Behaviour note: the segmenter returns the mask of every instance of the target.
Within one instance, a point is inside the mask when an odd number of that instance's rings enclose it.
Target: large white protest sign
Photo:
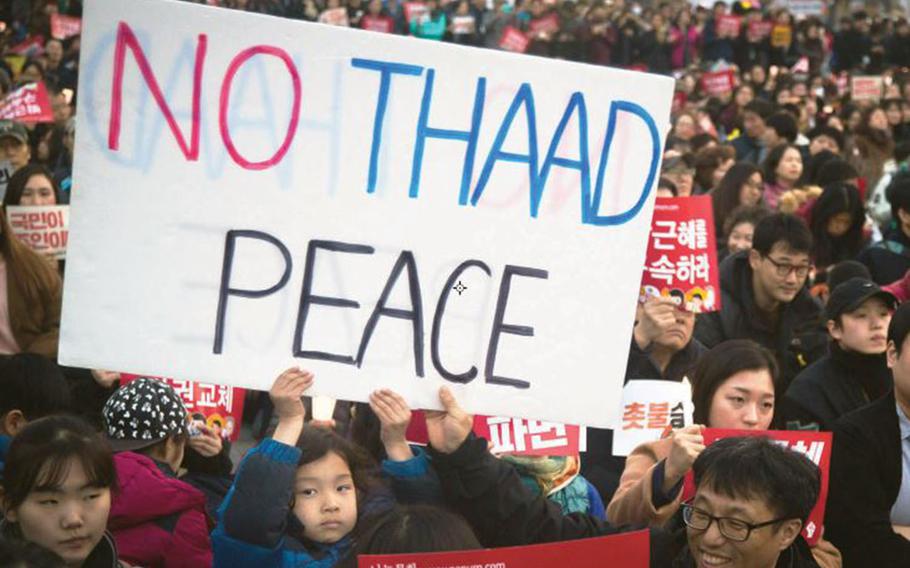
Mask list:
[[[312,394],[359,401],[380,385],[400,391],[414,407],[438,407],[437,387],[448,383],[470,411],[607,427],[616,419],[627,354],[673,87],[670,78],[300,22],[163,0],[96,0],[86,5],[83,24],[74,197],[61,337],[63,363],[267,389],[281,370],[296,364],[317,372]]]
[[[626,456],[640,444],[658,440],[666,433],[668,428],[681,428],[692,424],[694,408],[691,398],[691,385],[687,379],[681,382],[658,380],[631,380],[624,386],[621,423],[614,431],[613,440],[613,454],[617,456]]]

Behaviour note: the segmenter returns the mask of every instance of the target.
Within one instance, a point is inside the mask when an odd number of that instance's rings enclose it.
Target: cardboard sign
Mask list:
[[[792,41],[792,27],[788,25],[775,24],[772,29],[771,36],[771,47],[788,48]]]
[[[13,232],[19,239],[29,245],[31,249],[42,254],[51,255],[58,260],[65,259],[67,250],[69,226],[69,205],[40,206],[10,206],[6,208],[7,217]]]
[[[701,82],[702,90],[709,96],[720,97],[732,93],[735,83],[735,75],[733,69],[728,69],[720,71],[704,73],[701,78]]]
[[[528,25],[528,36],[532,37],[532,38],[543,35],[551,36],[560,30],[559,16],[555,13],[551,13],[545,16],[531,20]]]
[[[78,106],[80,124],[73,179],[77,179],[62,321],[60,357],[65,364],[180,377],[267,390],[280,372],[293,364],[312,370],[317,378],[310,394],[363,402],[376,387],[393,388],[414,408],[439,408],[438,387],[450,384],[462,405],[471,413],[610,427],[617,417],[629,344],[603,341],[604,337],[627,337],[632,326],[674,82],[671,78],[310,23],[182,2],[95,0],[85,6]]]
[[[63,15],[55,13],[50,16],[51,37],[62,40],[81,34],[81,18]]]
[[[164,382],[170,385],[182,399],[191,419],[204,421],[208,427],[225,439],[236,441],[239,437],[243,411],[245,393],[244,389],[227,386],[157,377],[150,377]],[[140,377],[140,375],[121,373],[121,385],[125,384]]]
[[[13,164],[8,160],[2,160],[0,163],[0,202],[2,202],[7,190],[8,183],[14,172]]]
[[[35,122],[50,122],[54,120],[52,107],[44,84],[39,82],[24,85],[9,93],[0,103],[0,119],[11,120],[28,123]]]
[[[393,33],[394,29],[394,22],[391,18],[383,16],[374,16],[367,14],[362,17],[361,24],[362,29],[375,32],[388,33]]]
[[[748,37],[755,39],[763,39],[770,36],[774,23],[767,21],[750,21],[748,27]]]
[[[501,568],[522,567],[547,568],[566,568],[568,558],[571,568],[602,568],[605,559],[621,559],[622,568],[648,568],[650,561],[650,532],[645,530],[601,537],[532,545],[468,551],[410,554],[362,555],[358,556],[358,568]]]
[[[427,13],[427,8],[424,2],[405,2],[403,6],[406,20],[409,24],[416,19],[419,21],[422,16]]]
[[[673,297],[681,309],[696,313],[721,310],[721,298],[716,245],[714,231],[713,208],[711,196],[698,196],[658,198],[653,217],[647,259],[642,280],[641,302],[649,296]]]
[[[706,428],[703,432],[706,447],[720,439],[739,436],[765,436],[783,446],[804,454],[819,467],[821,474],[821,488],[818,500],[807,520],[802,532],[804,538],[810,546],[814,546],[822,535],[825,507],[829,484],[829,473],[833,434],[829,432],[801,431],[734,430]],[[694,476],[691,471],[685,477],[683,492],[683,501],[686,502],[695,496]]]
[[[519,53],[524,53],[527,49],[530,41],[524,33],[512,26],[507,26],[504,30],[498,46],[504,50]]]
[[[881,98],[884,86],[883,76],[853,76],[850,80],[851,99],[855,101],[877,101]]]
[[[490,453],[535,456],[571,456],[583,451],[582,440],[585,428],[573,425],[568,425],[518,418],[502,417],[474,416],[473,430],[476,435],[490,441]],[[410,444],[428,445],[428,439],[425,414],[419,410],[413,412],[405,437]]]
[[[688,381],[678,382],[659,380],[634,379],[629,381],[624,388],[622,418],[622,425],[613,432],[613,455],[618,456],[626,456],[643,443],[660,440],[667,432],[669,428],[678,429],[691,425],[694,408],[691,398],[691,387]]]
[[[740,32],[742,19],[740,16],[730,15],[724,15],[716,20],[716,32],[717,36],[722,37],[734,38],[738,36]]]
[[[321,23],[338,26],[342,26],[346,27],[349,26],[348,14],[347,9],[343,7],[340,7],[323,11],[319,16],[318,20]]]

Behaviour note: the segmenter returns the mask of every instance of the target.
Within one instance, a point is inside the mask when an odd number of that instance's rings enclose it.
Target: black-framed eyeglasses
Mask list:
[[[774,519],[766,522],[755,524],[731,517],[720,517],[714,516],[703,510],[697,508],[687,503],[682,505],[683,519],[687,526],[699,532],[707,531],[712,523],[716,521],[720,532],[723,536],[732,541],[741,542],[748,540],[751,535],[752,531],[787,520],[784,518]]]
[[[800,265],[796,265],[785,263],[781,263],[776,261],[769,256],[762,256],[767,260],[776,268],[776,273],[778,277],[784,278],[788,276],[792,273],[796,274],[797,278],[801,279],[807,276],[812,267],[812,264]]]

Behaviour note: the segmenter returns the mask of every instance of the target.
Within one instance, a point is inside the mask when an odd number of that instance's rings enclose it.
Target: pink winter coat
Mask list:
[[[114,459],[120,490],[113,498],[108,526],[116,542],[120,558],[129,564],[152,568],[210,567],[213,562],[205,497],[202,492],[173,476],[168,467],[140,454],[129,452],[115,454]]]

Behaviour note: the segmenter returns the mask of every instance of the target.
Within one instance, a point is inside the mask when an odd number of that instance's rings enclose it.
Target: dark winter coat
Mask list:
[[[118,551],[114,540],[109,533],[105,532],[102,538],[83,563],[81,568],[125,568],[118,558]],[[5,539],[9,541],[22,541],[22,536],[17,524],[0,520],[0,541]]]
[[[910,268],[910,239],[899,229],[893,229],[885,234],[883,241],[873,244],[862,251],[856,259],[869,269],[873,281],[883,286],[891,284],[903,278]]]
[[[540,496],[535,496],[522,483],[515,469],[509,464],[492,456],[487,449],[487,440],[472,435],[452,454],[442,454],[430,449],[432,463],[439,476],[447,504],[464,517],[474,529],[481,544],[486,547],[515,546],[602,536],[615,533],[619,530],[591,516],[577,513],[564,515],[558,505]],[[688,556],[687,546],[678,539],[667,539],[665,531],[652,531],[651,566],[666,567],[668,551],[678,558],[672,566],[694,568],[694,564]],[[803,540],[800,536],[793,545],[782,553],[776,568],[818,568]],[[678,545],[682,545],[682,549],[677,556]]]
[[[902,480],[902,455],[900,428],[893,390],[890,394],[869,405],[842,418],[835,426],[830,475],[830,487],[826,511],[825,535],[842,553],[845,567],[866,566],[880,568],[893,568],[906,567],[910,556],[910,541],[893,532],[889,514],[898,496]]]
[[[749,263],[749,251],[743,251],[727,257],[719,267],[722,293],[722,311],[698,315],[694,336],[707,347],[711,348],[724,341],[734,339],[752,339],[767,348],[775,354],[780,367],[784,388],[804,367],[826,354],[828,336],[823,326],[820,306],[805,287],[797,295],[794,300],[781,306],[776,328],[770,329],[755,304],[752,278],[753,272]]]
[[[788,429],[802,429],[816,424],[821,431],[832,431],[835,423],[839,418],[866,405],[890,392],[894,383],[884,355],[865,355],[845,351],[832,342],[829,354],[812,364],[797,376],[788,389],[779,409]]]

